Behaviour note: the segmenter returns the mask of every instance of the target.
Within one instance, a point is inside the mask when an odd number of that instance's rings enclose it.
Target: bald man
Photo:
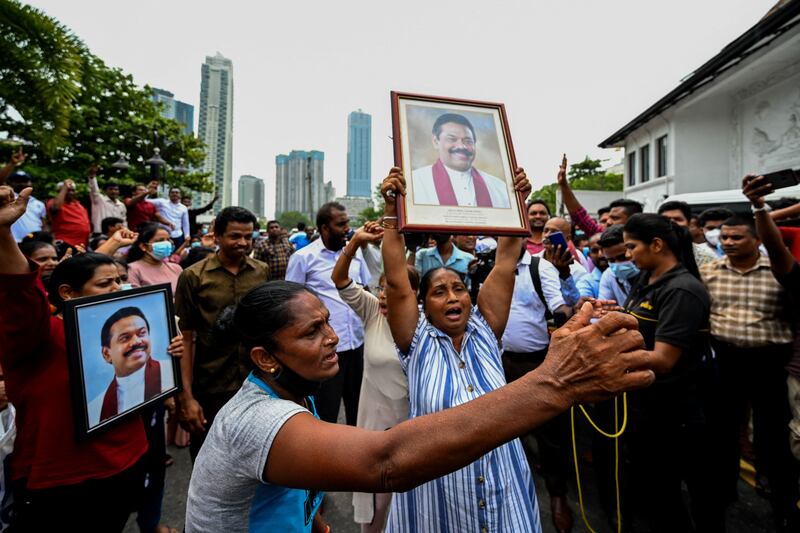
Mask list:
[[[577,280],[588,273],[588,262],[582,252],[577,249],[572,240],[572,231],[571,224],[565,219],[561,217],[551,217],[545,224],[543,231],[543,235],[544,239],[548,239],[553,232],[561,232],[566,240],[568,248],[575,261],[570,266],[571,275]]]

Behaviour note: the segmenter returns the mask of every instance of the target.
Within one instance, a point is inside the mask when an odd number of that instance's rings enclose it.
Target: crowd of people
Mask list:
[[[78,197],[75,182],[65,179],[54,198],[37,199],[37,180],[24,170],[25,154],[18,150],[0,171],[0,357],[5,395],[1,406],[15,411],[16,437],[7,464],[8,496],[2,514],[10,531],[47,531],[72,526],[84,531],[121,531],[133,512],[141,532],[171,531],[160,522],[169,444],[189,447],[193,468],[186,505],[185,531],[331,531],[324,514],[325,491],[353,491],[354,518],[363,532],[542,531],[534,477],[544,481],[555,531],[572,532],[576,517],[566,495],[575,484],[574,437],[568,409],[581,403],[595,426],[615,439],[593,430],[582,460],[591,463],[608,526],[617,531],[725,532],[726,510],[737,501],[740,458],[753,463],[758,491],[769,500],[776,532],[800,531],[800,357],[795,299],[800,297],[800,256],[792,220],[800,208],[772,209],[763,199],[771,190],[761,177],[746,175],[741,184],[753,212],[714,208],[695,213],[685,202],[667,201],[653,214],[631,199],[616,200],[592,218],[569,187],[564,161],[557,176],[568,216],[554,216],[545,200],[527,199],[529,237],[399,233],[396,201],[405,194],[405,176],[393,167],[383,181],[384,217],[352,231],[346,207],[334,202],[321,206],[312,225],[289,229],[272,220],[262,229],[251,211],[225,206],[207,227],[196,218],[216,203],[193,209],[191,197],[174,187],[161,199],[159,182],[135,185],[126,198],[120,185],[93,166],[86,174],[88,197]],[[175,397],[152,404],[89,438],[77,435],[62,311],[67,300],[157,284],[171,285],[179,333],[169,344],[168,353],[180,363],[181,388]],[[517,169],[513,188],[525,199],[532,189],[523,169]]]

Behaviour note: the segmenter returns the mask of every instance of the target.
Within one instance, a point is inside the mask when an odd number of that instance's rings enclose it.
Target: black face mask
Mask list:
[[[302,396],[302,397],[315,395],[321,386],[321,382],[310,381],[304,378],[292,370],[273,354],[273,356],[281,365],[281,370],[271,377],[277,383],[288,392],[292,394]]]

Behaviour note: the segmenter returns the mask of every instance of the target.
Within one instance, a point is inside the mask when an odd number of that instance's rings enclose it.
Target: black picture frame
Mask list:
[[[179,359],[173,358],[165,352],[170,342],[177,334],[171,284],[160,284],[145,287],[74,299],[66,300],[63,314],[69,367],[71,392],[75,416],[76,434],[83,439],[104,431],[147,407],[172,395],[182,389]],[[128,307],[136,307],[144,316],[147,326],[147,358],[141,369],[144,374],[146,392],[148,387],[147,378],[157,373],[159,377],[157,394],[145,394],[144,401],[112,416],[103,417],[109,399],[113,397],[113,406],[117,402],[115,393],[117,385],[116,371],[112,370],[113,377],[100,398],[91,394],[91,390],[96,390],[104,378],[97,378],[98,372],[90,372],[93,367],[105,368],[98,361],[87,358],[96,357],[116,368],[114,364],[105,359],[101,338],[104,324],[118,311]],[[152,354],[154,339],[157,339],[160,358]],[[98,398],[101,409],[95,422],[94,415],[97,410]],[[162,369],[161,365],[167,363],[168,369]]]

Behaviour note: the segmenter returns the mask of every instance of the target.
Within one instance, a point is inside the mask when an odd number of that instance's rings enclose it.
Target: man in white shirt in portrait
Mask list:
[[[112,314],[105,322],[101,330],[102,355],[105,361],[114,367],[114,376],[104,394],[98,396],[89,404],[89,418],[91,423],[95,424],[125,412],[153,398],[162,392],[174,386],[174,378],[169,365],[162,365],[151,356],[152,342],[149,322],[138,307],[124,307]]]
[[[435,164],[412,170],[412,184],[413,200],[416,204],[505,208],[511,207],[506,181],[473,167],[476,154],[476,136],[474,128],[467,118],[459,114],[445,113],[437,118],[432,129],[432,143],[439,156]]]

